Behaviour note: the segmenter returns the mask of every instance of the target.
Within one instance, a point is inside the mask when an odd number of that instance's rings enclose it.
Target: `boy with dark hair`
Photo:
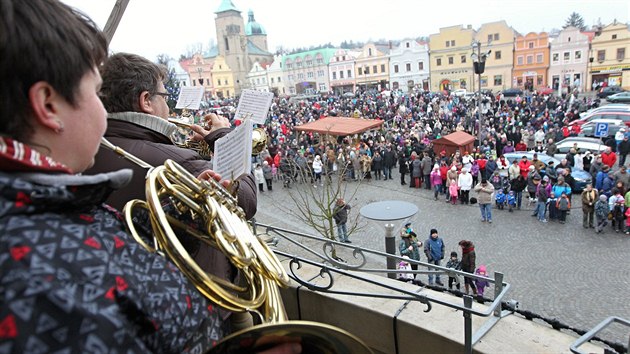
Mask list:
[[[451,252],[449,261],[447,262],[446,267],[452,269],[457,270],[461,270],[461,263],[458,259],[458,255],[457,252],[453,251],[454,252]],[[453,283],[457,284],[456,285],[457,290],[460,290],[460,284],[459,277],[456,275],[453,276],[449,275],[448,284],[449,290],[452,289]]]

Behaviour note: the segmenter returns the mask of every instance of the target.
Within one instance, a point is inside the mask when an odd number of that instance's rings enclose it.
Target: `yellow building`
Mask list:
[[[235,96],[234,74],[230,68],[227,64],[225,58],[219,55],[215,59],[212,68],[212,73],[213,85],[215,90],[214,95],[219,98],[227,98]]]
[[[486,58],[485,70],[481,77],[481,88],[491,90],[495,92],[511,87],[514,48],[515,30],[504,21],[499,21],[483,24],[476,34],[474,39],[481,43],[481,52],[491,51],[490,55]]]
[[[374,89],[381,90],[389,88],[389,58],[387,54],[388,50],[387,46],[379,45],[372,43],[368,43],[363,48],[361,52],[357,57],[355,61],[355,65],[356,71],[355,75],[356,81],[356,87],[363,89]]]
[[[471,44],[475,36],[475,32],[469,24],[465,29],[462,25],[441,28],[439,33],[430,35],[430,49],[431,91],[463,89],[472,90],[472,81],[474,72],[471,57],[472,49]]]
[[[593,87],[592,82],[596,82],[600,87],[605,81],[608,86],[621,86],[625,89],[630,89],[630,57],[627,55],[630,50],[630,32],[628,25],[615,22],[603,28],[600,34],[594,37],[592,41],[592,49],[590,57],[592,61],[590,64],[588,87]]]

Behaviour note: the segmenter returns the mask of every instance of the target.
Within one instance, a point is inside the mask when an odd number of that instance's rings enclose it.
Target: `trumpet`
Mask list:
[[[263,128],[254,128],[252,134],[252,155],[256,156],[266,149],[268,141],[268,136],[266,132]],[[193,149],[198,152],[204,157],[210,157],[211,155],[210,149],[207,143],[203,140],[198,142],[188,140],[183,144],[178,144],[182,147]],[[189,130],[192,124],[186,121],[180,119],[170,118],[169,117],[168,121],[178,126]]]
[[[351,334],[336,327],[309,321],[289,321],[279,292],[279,287],[288,287],[290,280],[284,268],[272,250],[254,235],[245,220],[243,211],[237,204],[237,200],[217,182],[211,179],[204,181],[199,180],[172,160],[167,160],[163,165],[150,168],[146,183],[146,201],[134,200],[127,203],[123,210],[127,228],[136,241],[150,252],[159,252],[167,256],[205,297],[219,306],[236,313],[251,312],[259,316],[262,323],[226,336],[209,353],[229,353],[239,349],[242,353],[267,349],[270,341],[275,344],[298,341],[307,352],[322,353],[372,353],[362,341]],[[234,284],[206,272],[196,263],[179,236],[192,238],[202,245],[220,250],[239,271],[243,284]],[[102,145],[132,162],[144,167],[151,166],[102,138]],[[136,228],[138,215],[149,215],[153,238],[142,236]]]

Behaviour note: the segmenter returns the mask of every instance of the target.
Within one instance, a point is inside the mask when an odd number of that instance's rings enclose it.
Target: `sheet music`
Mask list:
[[[204,91],[204,87],[200,86],[197,87],[185,86],[180,88],[180,93],[176,105],[175,109],[188,109],[195,110],[199,109],[200,104],[203,97]]]
[[[264,92],[252,90],[242,90],[238,106],[235,115],[236,119],[244,120],[247,116],[251,115],[251,124],[264,124],[273,98],[273,93],[269,92]]]
[[[223,180],[228,179],[235,179],[243,175],[251,172],[252,136],[253,124],[247,120],[241,124],[235,129],[215,142],[213,161],[213,171],[221,175]]]

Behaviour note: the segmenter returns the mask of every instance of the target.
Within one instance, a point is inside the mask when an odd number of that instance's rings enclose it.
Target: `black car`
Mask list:
[[[604,87],[600,89],[597,95],[599,98],[605,98],[611,95],[625,91],[624,89],[618,86],[607,86],[609,87]]]
[[[504,90],[503,89],[502,93],[504,97],[515,97],[518,95],[523,95],[523,91],[521,89],[515,88],[512,88]]]

